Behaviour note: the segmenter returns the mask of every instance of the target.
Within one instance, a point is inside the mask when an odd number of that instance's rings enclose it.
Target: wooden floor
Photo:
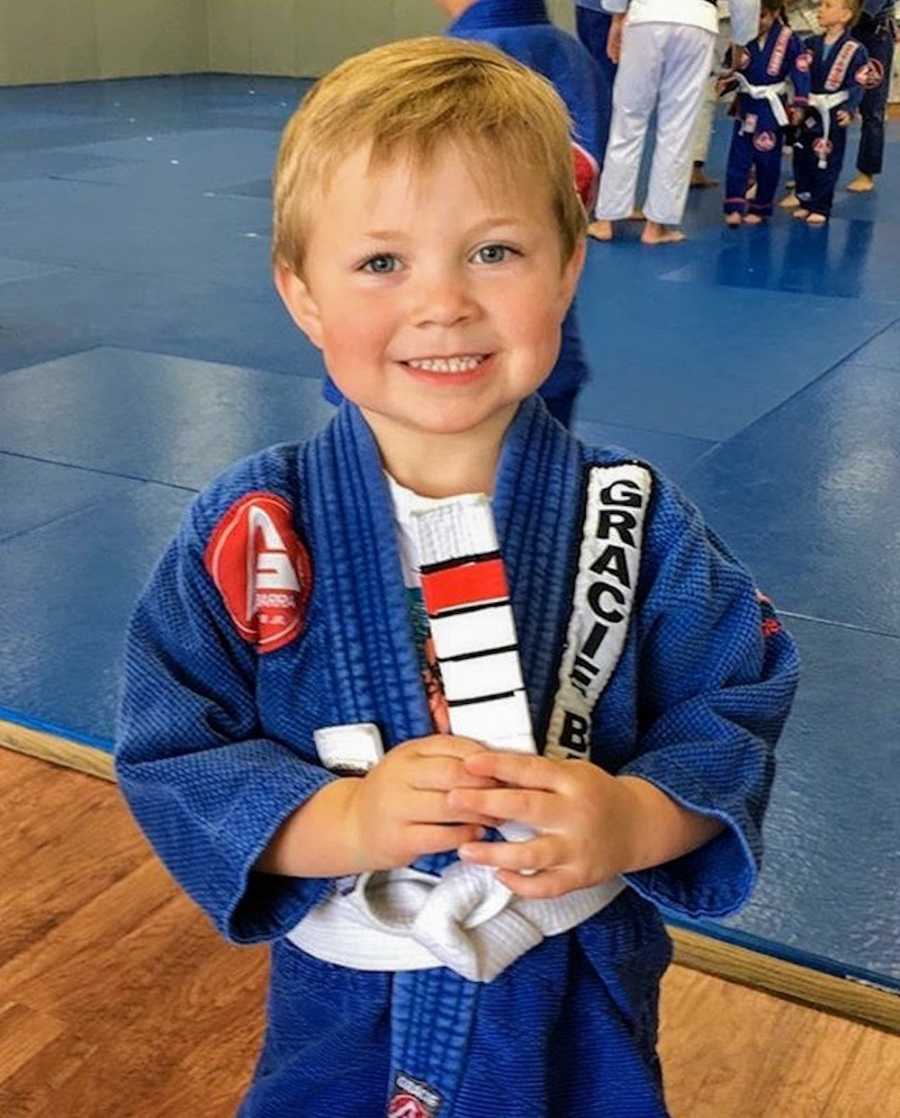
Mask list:
[[[234,949],[223,944],[158,866],[110,783],[0,749],[0,1114],[4,1118],[223,1118],[232,1114],[253,1062],[261,1031],[266,955],[263,949]],[[662,1046],[671,1109],[675,1118],[887,1118],[900,1114],[900,1038],[693,972],[673,967],[665,981]]]

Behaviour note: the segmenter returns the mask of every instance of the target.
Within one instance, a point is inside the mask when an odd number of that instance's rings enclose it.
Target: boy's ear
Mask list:
[[[586,240],[583,236],[577,243],[571,257],[564,266],[562,275],[563,293],[566,309],[570,305],[576,291],[586,258]]]
[[[274,284],[288,312],[296,324],[317,348],[322,349],[322,325],[318,307],[306,283],[287,264],[279,263],[274,266]]]

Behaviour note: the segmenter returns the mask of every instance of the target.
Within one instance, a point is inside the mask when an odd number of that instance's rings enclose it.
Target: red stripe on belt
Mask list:
[[[422,590],[427,612],[433,616],[446,609],[462,607],[496,599],[508,598],[509,593],[502,559],[491,559],[422,575]]]

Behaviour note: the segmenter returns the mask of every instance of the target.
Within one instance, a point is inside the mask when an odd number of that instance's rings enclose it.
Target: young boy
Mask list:
[[[800,124],[794,150],[795,193],[800,204],[793,212],[793,218],[804,220],[810,225],[823,225],[828,221],[845,154],[847,129],[873,79],[867,51],[850,33],[860,11],[861,0],[820,0],[818,19],[823,33],[807,39],[805,45],[811,56],[811,92],[808,107]]]
[[[242,1118],[399,1116],[623,1118],[666,1115],[656,1045],[658,983],[671,955],[657,903],[687,915],[724,916],[747,900],[756,877],[776,741],[795,687],[795,647],[750,579],[667,480],[640,462],[581,445],[550,418],[535,391],[551,369],[584,254],[585,214],[572,184],[567,113],[547,82],[491,47],[439,38],[383,46],[341,65],[312,90],[285,130],[275,177],[275,282],[292,316],[319,348],[347,403],[309,444],[276,446],[235,465],[197,498],[139,602],[130,630],[117,758],[119,780],[136,816],[173,874],[232,942],[273,944],[268,1031]],[[489,687],[516,634],[494,620],[514,615],[531,723],[543,755],[506,753],[434,729],[414,638],[423,617],[415,601],[424,542],[409,525],[437,507],[440,516],[471,503],[493,511],[500,551],[472,541],[492,585],[481,607],[455,608],[469,569],[443,563],[420,572],[446,590],[444,604],[429,599],[428,625],[443,649],[444,689],[473,662],[446,649],[478,633],[491,645],[474,666]],[[527,841],[486,841],[505,820],[531,828]],[[479,704],[504,710],[509,695],[499,692]]]
[[[733,112],[735,119],[727,166],[724,206],[725,220],[728,225],[757,224],[771,216],[774,197],[778,185],[785,134],[790,118],[799,121],[801,114],[799,108],[788,109],[788,79],[793,87],[793,106],[805,106],[808,99],[810,58],[799,38],[780,21],[781,0],[762,0],[758,36],[744,46],[737,48],[726,62],[734,73],[720,80],[720,90],[725,92],[737,91]],[[756,173],[756,191],[751,202],[746,197],[752,167]]]

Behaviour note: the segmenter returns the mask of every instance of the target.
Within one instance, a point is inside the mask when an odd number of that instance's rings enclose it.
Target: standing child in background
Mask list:
[[[733,73],[719,81],[722,92],[738,90],[733,111],[736,118],[728,157],[724,206],[725,220],[728,225],[759,224],[771,215],[780,172],[785,133],[790,119],[799,122],[803,110],[788,107],[788,79],[793,87],[792,105],[805,106],[808,98],[810,58],[799,38],[780,21],[781,0],[762,0],[758,36],[745,45],[733,47],[728,64]],[[746,198],[751,168],[755,169],[756,188],[752,201]]]
[[[823,33],[808,38],[804,45],[811,55],[810,71],[811,85],[809,104],[799,125],[794,152],[795,192],[800,205],[793,212],[793,218],[804,220],[810,225],[824,225],[828,220],[846,149],[847,129],[873,79],[867,51],[850,33],[860,10],[861,0],[821,0],[817,15]]]
[[[280,444],[235,464],[195,499],[138,604],[129,632],[117,754],[117,779],[137,818],[172,873],[231,942],[272,944],[266,1039],[239,1118],[416,1116],[420,1118],[666,1118],[656,1044],[659,982],[672,953],[657,905],[694,917],[723,917],[747,902],[757,877],[775,746],[796,685],[796,648],[750,576],[706,527],[699,513],[658,471],[619,452],[586,447],[561,428],[534,393],[551,371],[585,253],[585,214],[572,182],[569,118],[548,82],[488,45],[432,37],[388,45],[347,61],[317,83],[284,130],[275,177],[275,283],[293,319],[319,349],[346,401],[328,426],[304,445]],[[440,673],[422,670],[423,626],[440,650]],[[517,841],[488,841],[509,821],[525,826]],[[454,734],[443,728],[435,687],[445,692]],[[528,738],[529,753],[500,751],[513,734]],[[475,509],[473,532],[455,535],[461,516]]]
[[[847,186],[847,190],[856,193],[864,193],[875,189],[875,176],[882,172],[884,145],[884,122],[890,89],[895,42],[897,36],[896,7],[895,0],[863,0],[862,9],[853,34],[869,53],[871,80],[860,105],[861,121],[861,134],[857,160],[857,175]]]

